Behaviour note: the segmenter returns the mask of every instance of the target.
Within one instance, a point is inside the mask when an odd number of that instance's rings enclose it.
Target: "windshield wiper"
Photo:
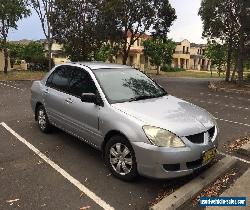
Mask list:
[[[129,99],[128,101],[130,102],[131,101],[137,101],[146,99],[155,98],[158,96],[152,96],[144,95],[140,95],[142,96],[137,96]]]

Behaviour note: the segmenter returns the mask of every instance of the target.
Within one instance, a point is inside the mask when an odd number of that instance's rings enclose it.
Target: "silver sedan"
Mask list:
[[[48,133],[55,126],[95,147],[103,152],[104,159],[113,175],[124,180],[133,180],[138,174],[150,177],[159,178],[169,178],[187,175],[209,163],[216,155],[218,129],[214,117],[205,110],[197,106],[168,94],[164,89],[144,74],[139,71],[128,66],[96,62],[82,63],[78,62],[59,65],[54,68],[40,81],[35,81],[31,88],[31,105],[35,114],[35,118],[42,132]]]

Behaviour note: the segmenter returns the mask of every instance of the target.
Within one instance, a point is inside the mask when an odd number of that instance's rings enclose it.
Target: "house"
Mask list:
[[[63,45],[59,44],[54,41],[52,44],[52,48],[51,57],[53,60],[55,65],[61,64],[64,63],[69,62],[69,58],[65,55],[63,48]],[[40,40],[40,41],[44,46],[45,53],[47,56],[48,52],[48,45],[47,40]]]
[[[143,43],[143,41],[151,38],[151,36],[146,34],[144,34],[139,38],[137,39],[131,47],[127,61],[127,65],[132,66],[139,69],[144,70],[145,68],[145,66],[149,66],[150,65],[149,61],[146,61],[143,50],[144,50]],[[115,59],[115,63],[122,64],[122,55],[120,54],[118,54]],[[131,35],[131,33],[128,33],[128,35],[127,42],[130,43]]]
[[[4,71],[5,60],[3,51],[0,51],[0,71]],[[8,67],[7,71],[9,71],[11,66],[10,65],[10,60],[8,57]]]
[[[206,45],[202,44],[199,44],[191,43],[186,39],[184,39],[184,40],[180,42],[176,42],[176,47],[174,51],[173,58],[171,66],[174,67],[182,68],[188,70],[210,70],[211,66],[211,60],[207,59],[204,54],[205,52]],[[150,63],[145,59],[143,51],[144,47],[143,46],[143,41],[147,39],[151,38],[151,36],[146,34],[144,34],[132,45],[130,50],[129,55],[127,62],[127,65],[133,66],[144,71],[145,67],[150,66]],[[122,62],[122,55],[117,55],[115,61],[117,63],[121,64]],[[128,34],[128,38],[127,41],[129,44],[130,40],[131,34]]]

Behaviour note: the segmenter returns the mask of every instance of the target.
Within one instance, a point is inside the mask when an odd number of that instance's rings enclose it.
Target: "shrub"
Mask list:
[[[46,57],[36,57],[38,58],[33,58],[31,62],[28,63],[28,70],[39,71],[48,71],[51,69],[48,69],[49,61],[50,60]],[[54,66],[54,63],[52,63],[52,66]]]
[[[165,72],[176,72],[185,71],[185,69],[176,67],[173,67],[166,65],[162,67],[161,66],[161,70]]]

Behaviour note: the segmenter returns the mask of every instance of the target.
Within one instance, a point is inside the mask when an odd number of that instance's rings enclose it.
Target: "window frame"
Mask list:
[[[72,72],[74,68],[79,69],[77,70],[82,71],[87,74],[92,81],[94,86],[96,90],[96,93],[95,93],[98,97],[99,93],[99,92],[94,80],[91,75],[90,75],[88,71],[87,71],[83,68],[76,66],[69,66],[71,67],[70,71]],[[76,95],[70,92],[70,85],[68,82],[68,87],[69,91],[68,94],[75,97],[80,98],[82,97],[78,95]]]
[[[59,71],[66,67],[66,68],[69,66],[65,65],[61,65],[57,67],[54,69],[54,70],[49,76],[46,81],[45,86],[53,89],[63,93],[69,94],[68,88],[69,90],[69,84],[67,84],[67,90],[65,91],[52,85],[48,85],[48,81],[52,76],[51,83],[52,83],[54,75]]]

